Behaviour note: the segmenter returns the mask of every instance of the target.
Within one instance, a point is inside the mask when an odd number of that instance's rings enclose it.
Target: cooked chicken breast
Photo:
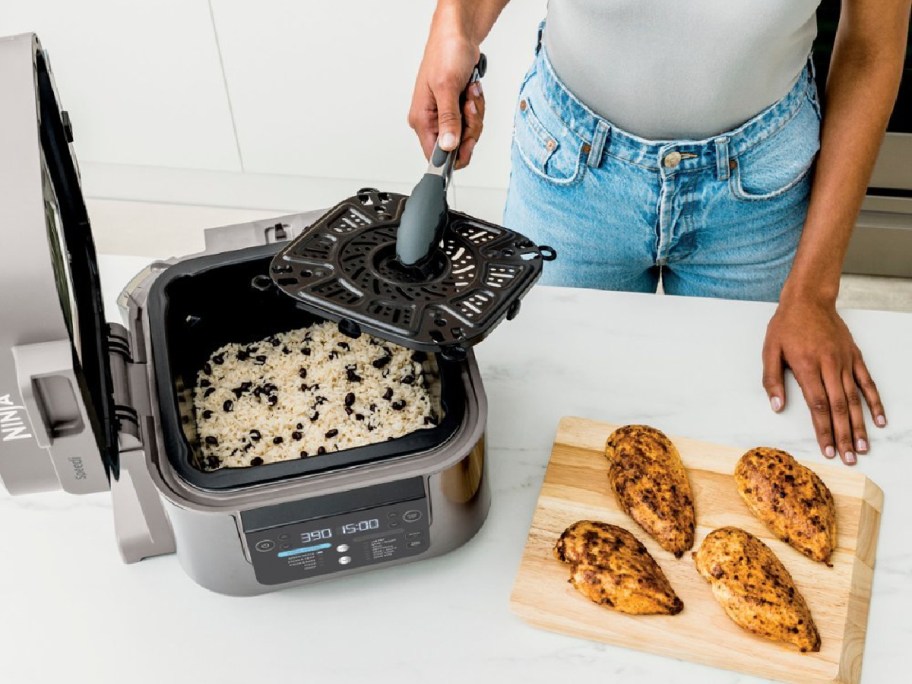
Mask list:
[[[694,540],[695,518],[692,490],[679,454],[672,442],[659,430],[645,425],[629,425],[617,429],[608,438],[605,451],[609,464],[609,480],[621,508],[666,550],[680,558],[684,552],[692,548]]]
[[[773,534],[813,560],[828,563],[837,543],[835,506],[832,494],[816,473],[795,461],[791,455],[778,449],[759,447],[749,451],[742,456],[735,469],[735,480],[739,493],[753,514],[759,518]]]
[[[820,637],[808,607],[789,573],[772,551],[759,539],[739,528],[725,527],[711,532],[693,554],[698,572],[712,585],[712,592],[727,614],[738,626],[757,635],[794,645],[803,652],[820,650]]]
[[[572,565],[570,582],[579,592],[596,603],[614,608],[621,612],[631,614],[677,614],[683,610],[683,604],[676,594],[659,566],[646,549],[631,533],[621,527],[601,522],[583,520],[576,522],[563,532],[555,545],[554,553],[558,560]]]

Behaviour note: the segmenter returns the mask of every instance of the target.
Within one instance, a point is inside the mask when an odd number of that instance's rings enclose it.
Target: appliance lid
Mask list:
[[[272,262],[270,276],[273,282],[306,310],[339,323],[340,332],[356,337],[363,331],[410,348],[437,353],[450,360],[463,360],[468,349],[482,340],[504,319],[511,319],[518,313],[520,301],[541,275],[543,263],[557,256],[551,247],[539,246],[517,232],[451,210],[440,243],[429,257],[431,267],[414,270],[399,263],[396,253],[397,229],[402,218],[406,196],[363,188],[359,193],[334,207],[279,253]]]
[[[30,34],[6,39],[32,51],[33,87],[30,91],[10,86],[23,82],[20,75],[13,74],[2,82],[13,91],[0,93],[8,101],[9,116],[2,125],[18,127],[12,134],[29,143],[37,137],[38,145],[18,145],[11,151],[2,149],[4,172],[22,186],[21,195],[34,193],[33,183],[38,180],[30,171],[40,168],[43,217],[38,202],[18,202],[14,184],[2,202],[17,206],[12,214],[20,219],[17,224],[5,223],[0,228],[7,245],[0,254],[0,267],[5,273],[38,274],[29,281],[4,283],[4,287],[18,291],[12,297],[24,298],[22,305],[3,308],[4,325],[16,326],[10,335],[15,345],[49,342],[59,318],[43,304],[54,300],[53,294],[46,298],[41,295],[54,287],[71,347],[73,375],[108,478],[119,475],[118,436],[108,335],[93,236],[81,188],[77,163],[70,145],[73,135],[68,113],[61,108],[47,56],[36,37]],[[44,414],[55,405],[49,382],[40,403],[35,404],[41,416],[31,415],[31,421],[45,420],[53,441],[55,427],[65,436],[67,427],[56,424]],[[16,233],[44,228],[46,240],[21,240]],[[54,283],[45,282],[48,259],[51,263]],[[31,292],[34,297],[33,309],[27,307]],[[34,393],[43,394],[39,386]],[[9,260],[19,263],[14,268]]]

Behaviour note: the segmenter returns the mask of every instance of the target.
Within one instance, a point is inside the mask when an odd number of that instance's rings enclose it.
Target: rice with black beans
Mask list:
[[[352,340],[339,333],[336,325],[328,322],[274,336],[249,344],[228,344],[214,351],[198,375],[193,399],[200,446],[199,467],[204,470],[252,466],[307,457],[399,438],[420,429],[432,428],[440,418],[438,378],[432,357],[367,335]]]

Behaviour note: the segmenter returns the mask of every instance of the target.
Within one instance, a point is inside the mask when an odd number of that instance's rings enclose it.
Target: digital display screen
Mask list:
[[[379,518],[372,518],[355,522],[347,523],[335,529],[339,536],[343,536],[376,530],[380,528],[380,522]],[[300,536],[303,543],[308,543],[332,539],[334,535],[334,528],[323,528],[302,532]]]

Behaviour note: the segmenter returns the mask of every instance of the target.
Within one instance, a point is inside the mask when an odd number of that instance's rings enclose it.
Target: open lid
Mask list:
[[[107,477],[118,477],[118,428],[115,412],[106,322],[95,249],[75,158],[70,147],[72,130],[67,112],[61,109],[48,60],[35,35],[25,35],[6,39],[6,55],[10,57],[0,71],[0,98],[7,99],[2,125],[14,129],[7,130],[5,155],[0,172],[9,192],[0,193],[6,219],[0,222],[0,237],[5,243],[0,254],[0,277],[11,279],[0,286],[16,290],[3,298],[3,326],[11,326],[1,341],[12,346],[35,345],[69,337],[72,349],[72,371]],[[30,50],[34,78],[24,79],[25,59],[19,59]],[[53,405],[53,397],[44,397],[40,413]],[[66,331],[60,330],[60,314],[53,309],[56,298]],[[39,172],[41,187],[39,196],[36,188]],[[49,260],[54,283],[49,283]],[[66,437],[66,426],[58,426]],[[40,417],[31,415],[32,424]]]
[[[313,313],[338,322],[341,332],[355,336],[363,331],[410,348],[442,354],[445,358],[464,359],[466,350],[484,339],[504,318],[511,319],[518,313],[520,301],[541,275],[543,263],[556,257],[553,249],[537,245],[517,232],[451,210],[439,245],[430,256],[432,266],[424,271],[403,267],[396,258],[397,229],[403,214],[406,196],[365,189],[334,207],[279,253],[272,262],[270,277],[280,289],[298,300],[300,306]]]

